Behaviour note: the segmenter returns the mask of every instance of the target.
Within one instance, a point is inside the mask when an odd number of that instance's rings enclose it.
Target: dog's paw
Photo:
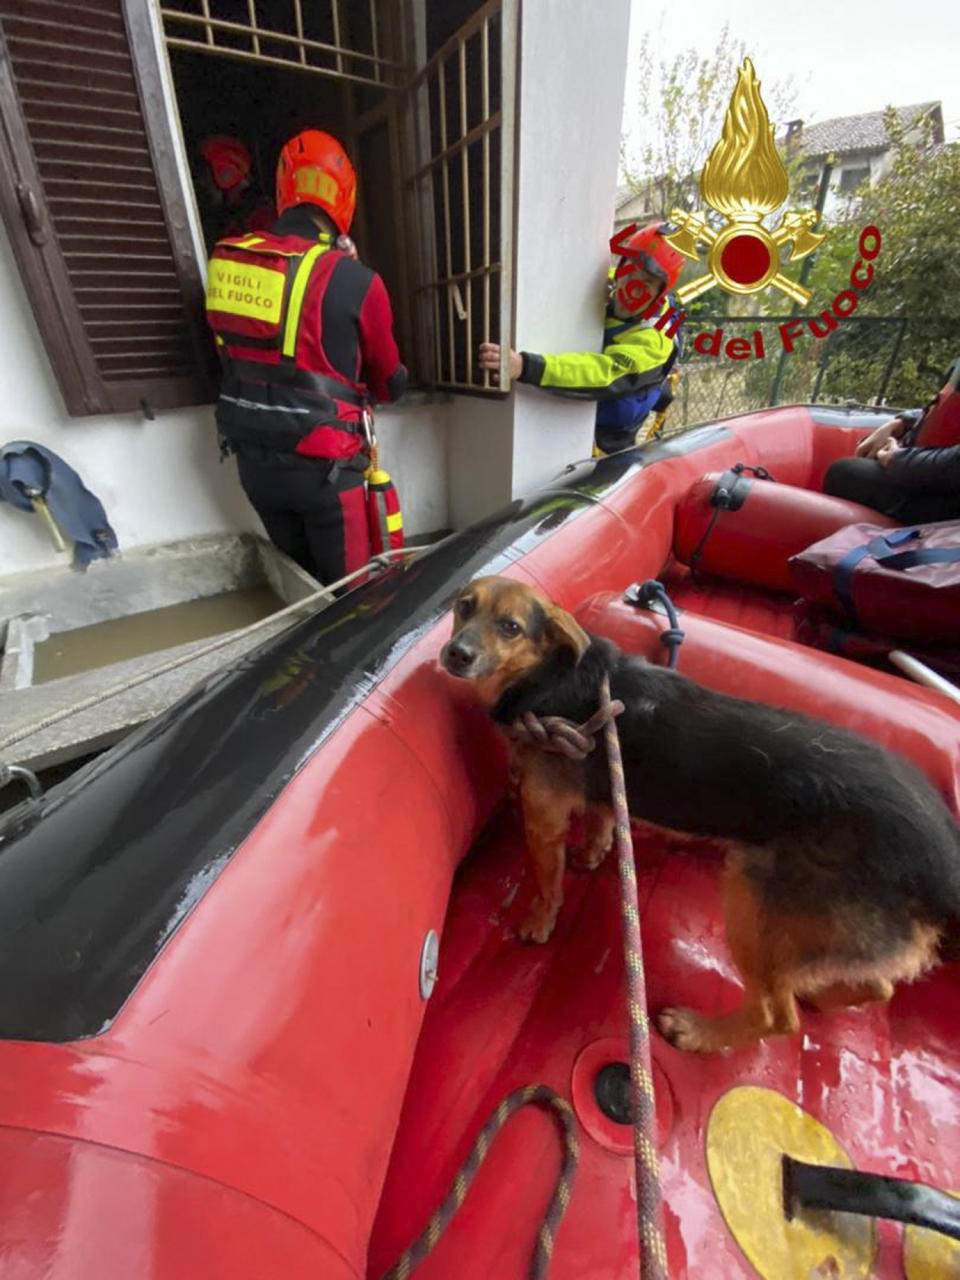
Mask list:
[[[573,869],[586,872],[594,870],[601,865],[612,847],[612,840],[605,842],[596,842],[583,848],[572,850],[569,856],[570,865]]]
[[[703,1030],[703,1018],[693,1010],[681,1008],[669,1008],[662,1011],[657,1018],[658,1028],[666,1040],[678,1049],[691,1052],[706,1051]]]
[[[560,904],[547,904],[538,896],[533,902],[526,918],[519,928],[519,935],[522,940],[543,943],[547,941],[553,932]]]

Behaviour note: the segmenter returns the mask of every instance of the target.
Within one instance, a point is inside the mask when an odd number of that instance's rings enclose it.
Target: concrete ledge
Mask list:
[[[106,747],[179,699],[201,680],[231,664],[290,624],[289,616],[274,623],[265,620],[253,633],[237,632],[237,638],[201,657],[191,657],[209,647],[216,637],[205,637],[36,685],[32,684],[33,644],[51,634],[209,596],[268,583],[284,605],[306,598],[321,589],[312,577],[265,540],[250,534],[211,537],[149,547],[115,560],[96,562],[85,576],[63,568],[0,579],[0,626],[4,626],[5,640],[0,675],[0,740],[26,729],[48,717],[177,659],[177,668],[103,700],[13,744],[1,754],[5,762],[24,764],[36,771]]]

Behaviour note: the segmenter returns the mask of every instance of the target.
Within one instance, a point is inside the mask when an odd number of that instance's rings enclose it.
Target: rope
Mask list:
[[[668,1273],[663,1232],[655,1105],[650,1054],[650,1032],[647,1011],[637,885],[624,771],[615,719],[625,709],[622,701],[611,699],[609,677],[603,676],[600,709],[581,726],[556,716],[538,718],[529,711],[509,728],[511,738],[575,759],[583,759],[595,746],[594,734],[604,727],[615,817],[630,1035],[631,1078],[634,1126],[634,1145],[641,1280],[667,1280]],[[675,613],[671,619],[677,632]],[[670,655],[675,664],[675,648]]]
[[[605,675],[601,689],[601,709],[609,713],[604,725],[615,817],[628,1003],[634,1131],[634,1145],[641,1280],[669,1280],[663,1231],[655,1104],[650,1053],[650,1032],[647,1011],[637,885],[624,771],[610,693],[609,677]]]
[[[604,725],[623,712],[624,704],[617,699],[601,708],[583,724],[578,726],[562,717],[550,716],[539,718],[532,712],[527,712],[510,726],[507,733],[512,740],[566,756],[574,760],[583,760],[596,745],[594,736]]]
[[[680,629],[677,610],[660,580],[652,579],[641,583],[636,583],[628,587],[624,597],[627,602],[648,609],[653,609],[656,601],[660,601],[668,617],[670,625],[660,633],[661,643],[668,648],[668,667],[674,669],[677,665],[679,649],[685,638],[685,633]]]
[[[419,546],[399,549],[388,549],[373,557],[366,565],[331,584],[245,627],[228,632],[208,644],[89,696],[77,703],[61,709],[26,727],[18,730],[0,741],[0,751],[4,751],[17,743],[73,715],[98,705],[107,699],[194,661],[259,630],[326,597],[377,567],[386,568],[390,559],[396,556],[409,555],[422,550]]]
[[[421,1234],[386,1274],[383,1280],[406,1280],[413,1270],[434,1248],[452,1219],[463,1203],[475,1176],[486,1157],[494,1139],[512,1115],[527,1105],[535,1104],[552,1109],[563,1128],[564,1160],[554,1193],[539,1230],[529,1270],[529,1280],[544,1280],[548,1273],[557,1231],[570,1203],[579,1159],[579,1147],[572,1108],[568,1102],[546,1085],[530,1085],[513,1092],[503,1099],[482,1128],[469,1155],[461,1166],[446,1197]]]
[[[637,886],[624,774],[615,719],[625,709],[622,701],[610,697],[609,676],[604,676],[599,710],[580,726],[558,716],[538,717],[528,711],[507,730],[512,739],[580,761],[595,748],[595,735],[604,728],[615,813],[630,1031],[631,1072],[637,1200],[640,1280],[669,1280],[663,1230],[656,1123]],[[495,1136],[514,1112],[533,1102],[553,1108],[564,1128],[565,1158],[555,1193],[542,1223],[528,1273],[531,1280],[546,1280],[557,1231],[570,1201],[579,1158],[573,1111],[566,1101],[546,1086],[535,1085],[516,1090],[503,1100],[485,1124],[446,1197],[425,1228],[383,1280],[405,1280],[434,1248],[463,1202]]]

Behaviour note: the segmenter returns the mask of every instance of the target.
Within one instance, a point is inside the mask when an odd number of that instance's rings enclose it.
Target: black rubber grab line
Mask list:
[[[920,1226],[960,1240],[960,1200],[945,1192],[921,1183],[851,1170],[806,1163],[784,1155],[782,1159],[784,1211],[788,1222],[802,1209],[825,1209],[899,1221]]]

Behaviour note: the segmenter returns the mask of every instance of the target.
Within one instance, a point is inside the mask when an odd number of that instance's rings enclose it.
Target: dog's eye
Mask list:
[[[513,638],[520,634],[521,630],[520,626],[515,620],[508,618],[504,618],[497,621],[497,627],[501,634],[508,638]]]
[[[473,598],[467,597],[458,601],[456,607],[456,611],[459,617],[465,619],[469,617],[474,612],[475,606],[475,602]]]

